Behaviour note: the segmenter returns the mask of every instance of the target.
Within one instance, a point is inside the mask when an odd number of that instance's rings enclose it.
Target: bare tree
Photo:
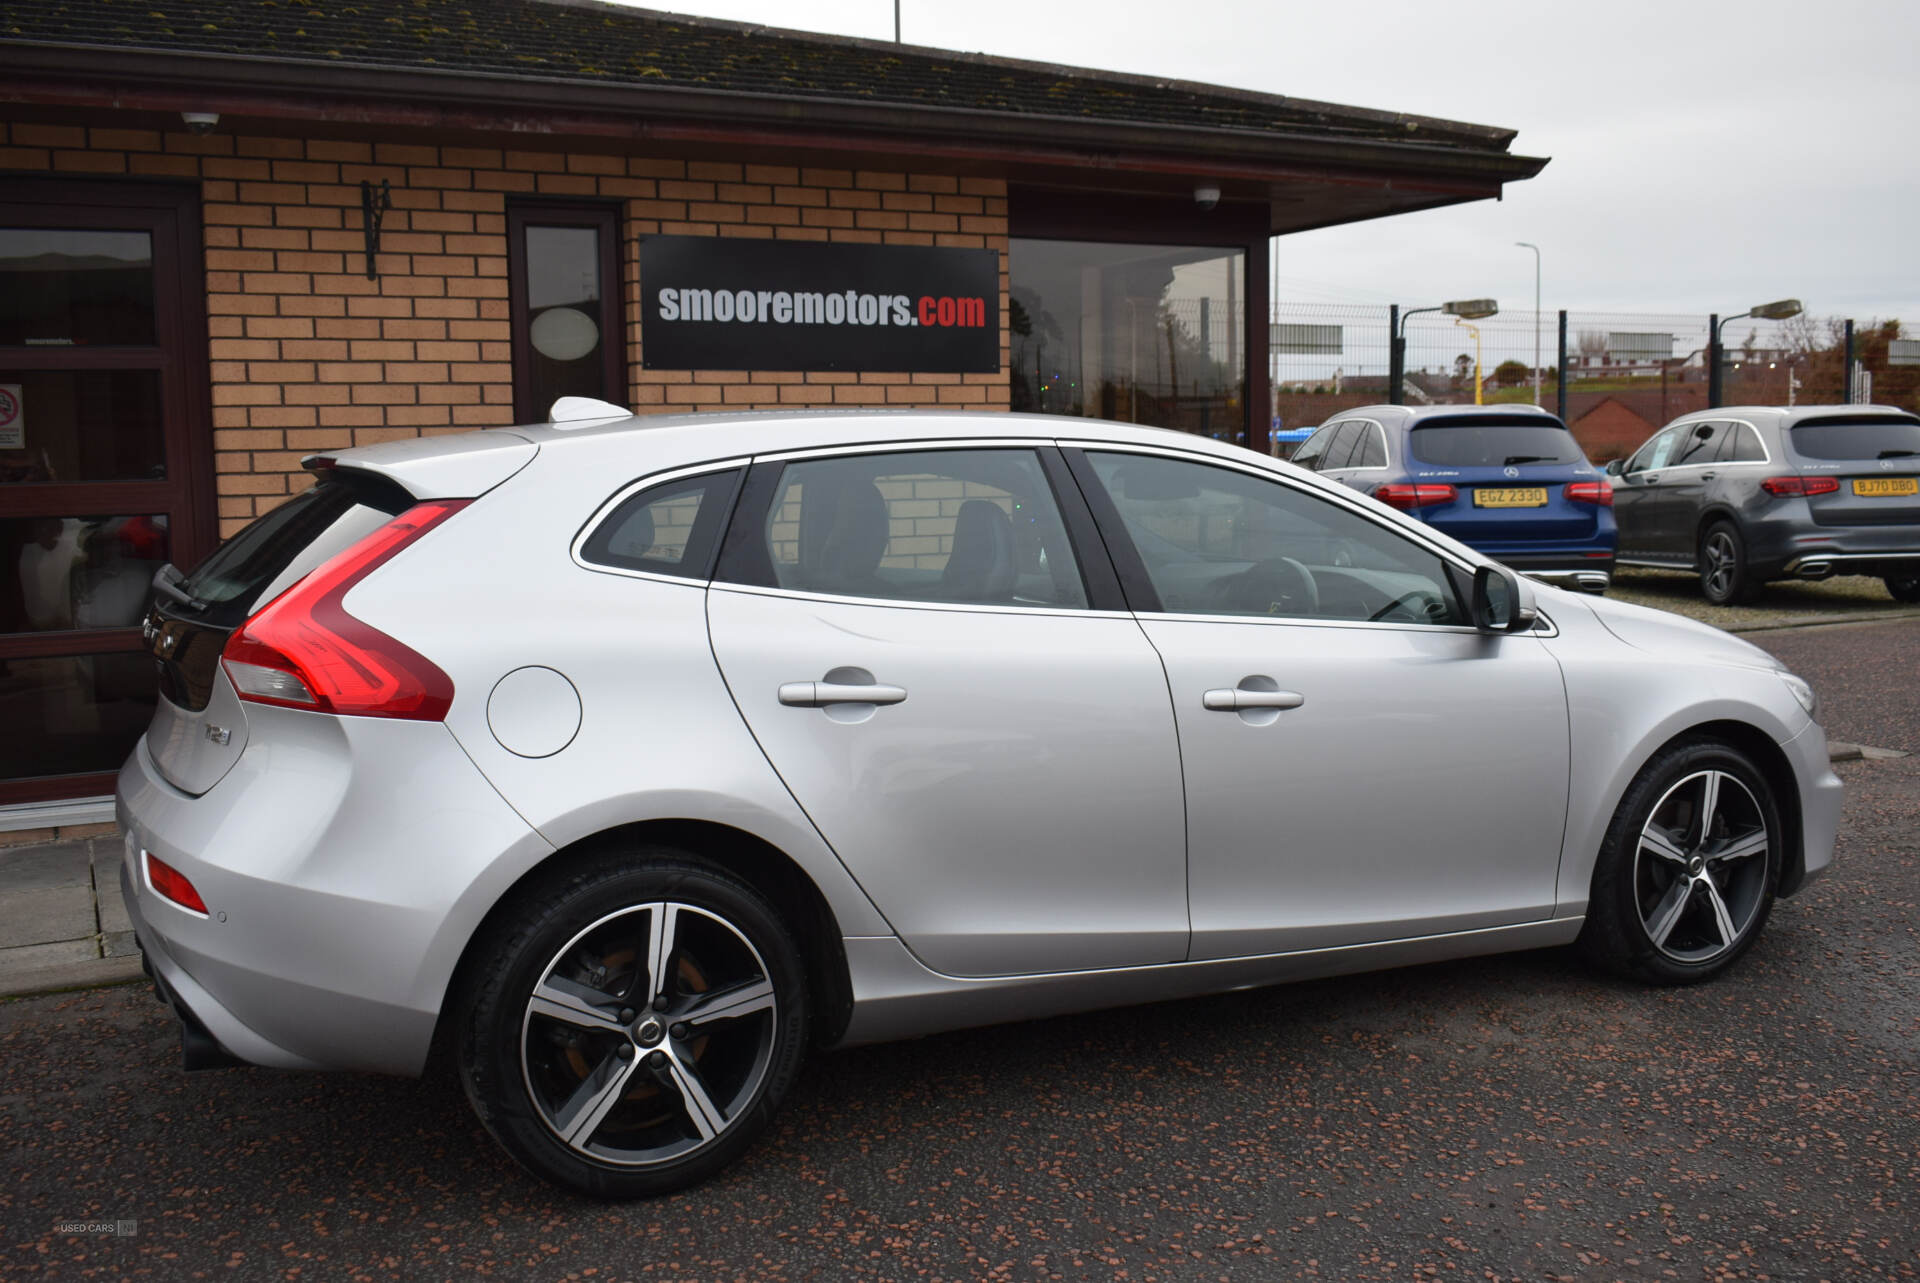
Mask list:
[[[1576,336],[1577,351],[1584,364],[1602,364],[1608,352],[1609,340],[1606,332],[1593,330],[1581,330]]]

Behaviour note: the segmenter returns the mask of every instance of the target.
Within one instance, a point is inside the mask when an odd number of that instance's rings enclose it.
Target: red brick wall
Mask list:
[[[1650,422],[1633,408],[1611,397],[1604,397],[1569,425],[1576,439],[1590,460],[1598,463],[1628,456],[1661,425]],[[1575,408],[1570,404],[1570,415]]]
[[[642,371],[640,357],[637,237],[657,233],[989,248],[1001,253],[1001,316],[1006,316],[1006,191],[1002,180],[922,173],[777,167],[611,154],[181,133],[12,122],[0,125],[0,170],[198,179],[202,198],[218,512],[223,537],[311,483],[297,463],[308,452],[513,421],[505,208],[512,196],[616,198],[624,202],[623,262],[632,405],[641,412],[719,408],[876,405],[1005,409],[1009,403],[1004,325],[1001,373],[988,375]],[[377,280],[366,279],[360,181],[391,181],[393,208],[384,218]]]

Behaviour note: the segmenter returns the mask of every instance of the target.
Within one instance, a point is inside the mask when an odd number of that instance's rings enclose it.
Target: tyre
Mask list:
[[[1909,603],[1920,602],[1920,576],[1890,576],[1885,578],[1884,583],[1890,595],[1897,601]]]
[[[1737,605],[1757,600],[1765,585],[1753,576],[1747,560],[1744,538],[1732,522],[1720,521],[1712,524],[1701,535],[1697,561],[1702,593],[1708,601],[1718,605]]]
[[[1593,962],[1617,974],[1656,984],[1688,984],[1710,979],[1727,969],[1753,944],[1769,915],[1781,873],[1783,831],[1779,808],[1765,777],[1744,753],[1718,741],[1685,740],[1665,748],[1636,775],[1614,815],[1599,854],[1580,949]]]
[[[768,902],[752,887],[680,850],[647,847],[598,857],[530,890],[476,948],[478,967],[462,987],[457,1055],[463,1086],[483,1125],[516,1161],[542,1179],[603,1200],[656,1195],[687,1187],[719,1171],[740,1156],[768,1123],[792,1082],[806,1046],[809,1015],[803,969],[792,937]]]

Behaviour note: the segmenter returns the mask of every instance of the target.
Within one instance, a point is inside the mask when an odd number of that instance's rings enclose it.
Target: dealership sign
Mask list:
[[[990,250],[662,236],[641,237],[642,357],[646,369],[992,373],[1000,369],[999,255]]]

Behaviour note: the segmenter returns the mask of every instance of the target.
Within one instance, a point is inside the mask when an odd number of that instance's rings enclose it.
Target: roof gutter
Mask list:
[[[7,42],[0,46],[0,100],[169,109],[188,101],[195,109],[334,123],[428,123],[524,134],[648,138],[664,142],[739,141],[743,133],[765,141],[843,151],[893,147],[924,153],[1003,159],[1011,152],[1149,172],[1220,172],[1225,165],[1244,177],[1327,179],[1340,172],[1359,182],[1391,180],[1398,188],[1477,193],[1538,174],[1547,160],[1459,146],[1012,113],[827,97],[780,97],[729,91],[598,83],[566,79],[269,59],[249,56]]]

